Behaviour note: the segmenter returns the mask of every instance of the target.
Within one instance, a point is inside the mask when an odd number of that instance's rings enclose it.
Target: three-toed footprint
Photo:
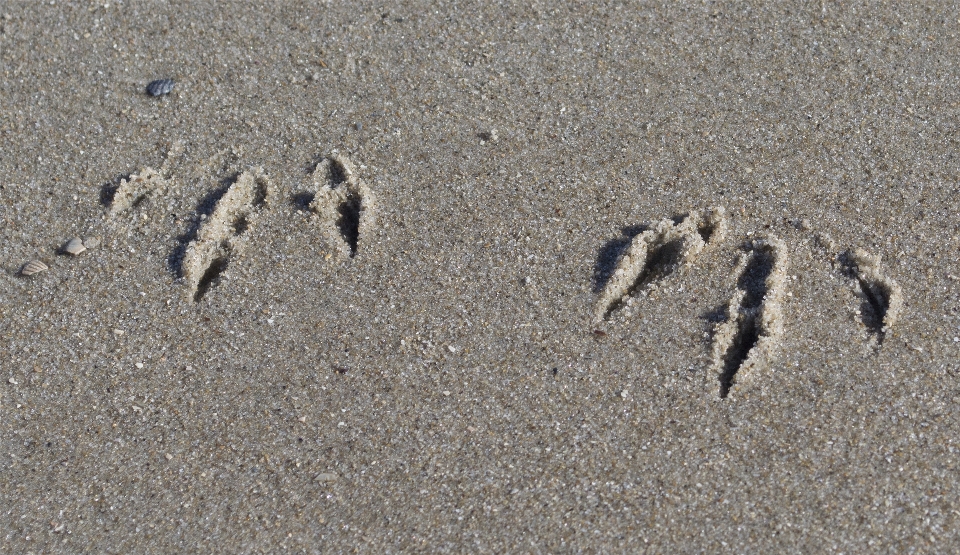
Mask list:
[[[746,242],[735,270],[736,288],[723,310],[723,315],[713,331],[710,366],[705,373],[709,392],[720,398],[726,398],[766,375],[775,364],[784,328],[782,302],[786,292],[789,258],[787,245],[777,237],[770,236]],[[646,290],[695,259],[696,255],[723,239],[727,224],[723,208],[714,208],[675,219],[666,219],[647,227],[627,240],[614,242],[622,248],[611,274],[602,284],[593,317],[593,326],[616,317],[629,317],[636,303]],[[895,281],[881,273],[879,258],[859,249],[839,255],[844,268],[862,302],[859,312],[864,325],[876,338],[878,348],[898,317],[903,305],[902,291]],[[601,250],[601,260],[610,257]]]
[[[222,191],[215,191],[202,204],[214,203],[210,213],[198,213],[197,223],[186,234],[170,257],[170,268],[184,283],[188,297],[198,303],[219,282],[224,272],[248,247],[247,231],[270,205],[275,193],[269,177],[261,167],[247,169],[238,175]],[[345,256],[354,257],[359,250],[361,239],[369,233],[374,221],[372,191],[359,176],[348,158],[335,152],[321,161],[312,173],[313,189],[308,208],[319,216],[324,225],[324,234],[331,245]],[[146,168],[120,181],[107,195],[107,214],[112,217],[137,206],[150,197],[161,194],[167,184],[168,164],[159,171]]]

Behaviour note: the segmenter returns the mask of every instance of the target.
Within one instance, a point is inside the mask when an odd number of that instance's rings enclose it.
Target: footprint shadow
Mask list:
[[[628,226],[621,229],[621,236],[608,241],[599,250],[594,267],[593,278],[593,292],[598,293],[603,290],[612,275],[621,256],[629,246],[633,238],[649,228],[646,224],[637,226]]]
[[[719,327],[729,321],[731,317],[730,315],[728,303],[723,303],[703,312],[699,316],[703,331],[702,338],[703,345],[711,345],[716,341],[716,337]]]
[[[298,210],[309,211],[311,204],[316,197],[316,191],[302,190],[291,195],[289,201],[291,205]],[[316,153],[305,166],[301,167],[305,176],[311,176],[324,161],[326,157]],[[341,174],[340,181],[344,180]]]
[[[133,174],[129,173],[124,173],[118,174],[101,186],[99,194],[99,202],[104,207],[110,207],[114,200],[120,185],[123,180],[129,180]]]
[[[199,202],[187,230],[176,238],[176,246],[167,257],[167,269],[177,278],[183,278],[183,260],[189,244],[196,239],[200,228],[204,221],[205,217],[209,217],[213,212],[217,204],[241,174],[235,173],[220,180],[216,188],[206,193]]]
[[[700,314],[700,319],[706,324],[712,327],[716,324],[722,323],[728,321],[729,317],[728,305],[725,303],[717,306],[712,309]]]
[[[326,156],[320,153],[316,153],[311,156],[309,161],[302,167],[304,175],[308,176],[312,175],[323,162],[326,158]]]
[[[309,211],[310,209],[310,205],[313,201],[316,195],[314,193],[307,191],[302,191],[293,194],[290,198],[290,203],[296,210]]]

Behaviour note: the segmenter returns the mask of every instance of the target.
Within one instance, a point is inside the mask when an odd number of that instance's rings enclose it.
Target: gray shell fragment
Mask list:
[[[167,94],[173,90],[175,83],[172,79],[162,79],[158,80],[154,80],[147,85],[146,92],[152,96],[159,96]]]
[[[36,260],[31,260],[24,265],[21,270],[21,275],[26,276],[31,276],[38,273],[45,271],[49,269],[47,265],[40,261]]]

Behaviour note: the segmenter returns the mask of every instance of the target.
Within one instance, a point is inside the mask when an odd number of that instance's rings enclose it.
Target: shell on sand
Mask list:
[[[40,261],[36,260],[31,260],[25,264],[22,268],[20,273],[24,276],[31,276],[38,273],[45,271],[49,269],[47,265]]]
[[[64,245],[63,250],[65,252],[75,256],[88,249],[87,248],[79,237],[75,237],[71,239]]]
[[[175,83],[172,79],[159,79],[151,82],[147,85],[146,92],[152,96],[159,96],[168,94],[173,90]]]

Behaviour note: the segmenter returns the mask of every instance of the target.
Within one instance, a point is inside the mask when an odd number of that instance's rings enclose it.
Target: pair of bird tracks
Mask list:
[[[724,309],[725,316],[713,331],[708,387],[716,397],[726,398],[768,373],[774,364],[784,331],[783,298],[787,294],[789,259],[787,244],[771,235],[745,243],[735,270],[736,286]],[[595,325],[632,316],[639,301],[665,279],[695,262],[700,254],[717,246],[726,236],[728,225],[725,209],[717,207],[675,218],[662,220],[633,235],[619,252],[611,274],[603,282],[593,316]],[[208,214],[201,214],[198,222],[171,257],[173,270],[184,283],[188,298],[199,303],[219,282],[224,271],[239,258],[249,246],[249,230],[268,211],[276,195],[269,177],[262,168],[251,168],[239,174],[220,195]],[[375,196],[346,156],[335,153],[323,159],[311,173],[312,187],[309,202],[299,201],[319,218],[325,239],[344,257],[356,257],[363,238],[371,235],[375,221]],[[898,284],[882,272],[879,258],[861,250],[843,252],[838,258],[855,294],[861,299],[860,318],[880,348],[903,308],[903,294]],[[107,194],[107,217],[116,217],[168,189],[170,168],[183,146],[177,143],[159,171],[146,168],[122,180]],[[20,274],[28,276],[47,270],[47,266],[36,260],[25,265]],[[67,252],[79,254],[75,238]]]
[[[248,248],[247,232],[270,206],[276,194],[269,177],[262,168],[256,167],[240,173],[218,199],[209,215],[201,215],[199,224],[180,249],[182,253],[174,255],[174,270],[185,284],[188,296],[195,302],[199,302],[219,283],[222,273]],[[327,240],[345,256],[356,257],[362,237],[366,237],[373,225],[374,194],[356,172],[351,162],[346,156],[334,153],[321,161],[312,173],[313,197],[308,206],[320,219]],[[160,172],[147,168],[122,180],[112,195],[107,211],[111,217],[137,206],[148,198],[159,194],[166,188],[169,159]]]
[[[789,258],[787,244],[773,236],[747,241],[735,269],[736,287],[725,307],[725,318],[714,328],[710,366],[707,373],[707,389],[723,400],[767,373],[774,364],[784,331],[782,303],[788,281]],[[727,223],[724,208],[717,207],[675,219],[662,220],[631,238],[617,260],[613,271],[600,292],[594,315],[594,325],[632,314],[639,299],[658,282],[693,262],[700,253],[720,242],[726,233]],[[902,291],[896,282],[882,273],[879,258],[859,249],[840,254],[844,275],[851,279],[854,291],[862,301],[860,312],[862,322],[876,338],[878,349],[899,315],[903,305]]]

